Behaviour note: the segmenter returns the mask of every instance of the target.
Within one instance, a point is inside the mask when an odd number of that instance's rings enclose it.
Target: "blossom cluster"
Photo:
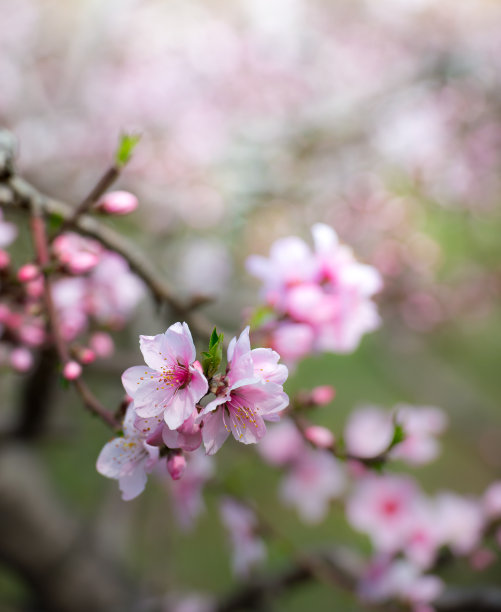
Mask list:
[[[334,230],[325,224],[315,224],[312,228],[314,251],[299,237],[289,237],[277,241],[272,245],[269,258],[253,255],[247,259],[247,269],[263,282],[262,294],[266,306],[264,310],[258,312],[256,323],[261,333],[267,338],[267,342],[280,353],[285,360],[292,363],[313,352],[351,352],[357,347],[364,334],[377,328],[380,322],[376,306],[371,298],[382,286],[381,277],[375,268],[358,262],[349,248],[340,244]]]
[[[203,442],[208,455],[215,454],[231,433],[236,440],[244,444],[257,443],[266,433],[265,421],[277,421],[289,402],[283,388],[288,373],[286,367],[279,363],[280,356],[274,350],[263,348],[251,349],[248,328],[229,343],[225,373],[217,373],[221,358],[216,355],[223,339],[214,332],[211,341],[212,353],[204,353],[211,358],[203,366],[196,358],[196,351],[188,324],[175,322],[164,333],[153,336],[140,336],[140,346],[146,365],[134,366],[123,372],[122,381],[130,401],[124,422],[123,437],[115,438],[104,447],[97,461],[97,471],[108,477],[118,479],[124,499],[132,499],[144,489],[147,474],[165,456],[168,473],[176,480],[183,475],[186,465],[185,453],[196,451]]]
[[[429,603],[439,595],[444,587],[442,580],[433,573],[441,553],[447,548],[456,556],[467,557],[473,569],[482,570],[496,559],[495,554],[483,544],[489,530],[501,517],[501,483],[493,483],[487,490],[482,498],[466,497],[449,491],[442,491],[432,496],[426,495],[412,477],[400,475],[384,475],[366,474],[356,482],[347,500],[346,515],[351,526],[369,536],[374,552],[374,556],[361,579],[359,589],[361,597],[369,601],[385,601],[396,597],[413,605],[417,611],[423,609],[421,605]],[[497,537],[499,542],[501,535],[498,531]]]
[[[96,359],[109,357],[114,352],[114,344],[110,332],[121,328],[129,321],[144,293],[144,285],[130,270],[128,263],[118,253],[107,250],[97,241],[69,232],[57,233],[53,240],[50,249],[50,269],[42,270],[39,264],[33,261],[27,261],[17,268],[5,248],[10,245],[17,235],[17,227],[0,217],[0,266],[2,279],[3,295],[0,305],[0,324],[2,328],[2,355],[14,369],[20,372],[28,371],[33,365],[35,351],[51,343],[47,333],[48,313],[46,309],[46,281],[43,275],[50,275],[50,292],[55,311],[57,332],[68,347],[69,357],[73,360],[66,363],[63,372],[68,379],[79,377],[82,366],[91,363]],[[114,194],[107,194],[106,199]]]

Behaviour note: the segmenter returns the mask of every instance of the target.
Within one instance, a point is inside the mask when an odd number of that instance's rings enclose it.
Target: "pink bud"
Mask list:
[[[10,256],[6,251],[2,250],[0,250],[0,270],[3,270],[7,268],[10,264]]]
[[[35,298],[39,298],[43,295],[44,289],[44,284],[43,279],[40,275],[39,277],[31,281],[27,282],[25,286],[26,292],[30,297]]]
[[[317,447],[323,449],[327,449],[332,447],[334,442],[334,436],[331,431],[324,427],[320,426],[313,425],[306,428],[304,432],[304,435],[306,439]]]
[[[40,346],[44,342],[45,338],[45,332],[43,328],[37,325],[31,324],[21,325],[21,320],[17,325],[13,323],[15,318],[13,315],[9,321],[9,326],[14,328],[20,326],[19,335],[20,339],[26,344],[30,346]]]
[[[319,386],[312,389],[311,393],[311,397],[314,404],[321,405],[325,405],[331,402],[335,396],[335,390],[333,386],[327,385]]]
[[[120,215],[128,214],[136,209],[138,205],[138,199],[132,194],[125,191],[116,191],[105,194],[98,203],[97,208],[101,211],[109,214]]]
[[[95,267],[99,262],[99,257],[97,254],[89,252],[81,251],[73,254],[65,260],[65,265],[69,272],[76,275],[83,274]]]
[[[82,347],[78,352],[78,355],[80,362],[86,365],[91,363],[95,361],[96,357],[96,356],[95,352],[91,349],[86,347]]]
[[[108,333],[104,332],[95,332],[91,337],[89,343],[90,347],[94,352],[97,357],[101,358],[105,358],[109,357],[113,354],[114,350],[114,343],[112,337]]]
[[[75,380],[80,376],[82,372],[82,368],[80,364],[75,361],[70,361],[65,364],[63,371],[63,375],[65,379],[70,380]]]
[[[10,359],[11,366],[18,372],[23,373],[29,370],[33,363],[33,357],[31,352],[27,349],[23,347],[18,347],[11,352]]]
[[[167,469],[169,473],[173,480],[179,480],[182,476],[185,470],[186,466],[186,461],[183,454],[172,453],[169,457],[167,461]]]
[[[31,264],[26,264],[19,269],[17,275],[19,281],[23,283],[32,281],[37,278],[40,274],[40,270],[38,266],[30,263]]]

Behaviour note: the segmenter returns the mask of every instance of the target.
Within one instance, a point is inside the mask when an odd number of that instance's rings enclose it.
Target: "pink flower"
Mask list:
[[[314,261],[308,245],[298,237],[288,237],[276,241],[271,247],[269,260],[263,256],[253,255],[247,258],[246,265],[249,272],[263,281],[263,293],[266,300],[269,304],[278,308],[283,308],[288,289],[313,278],[314,272]]]
[[[114,350],[114,343],[112,337],[108,333],[104,332],[96,332],[90,337],[89,344],[90,348],[93,350],[97,357],[102,358],[108,358],[113,354]]]
[[[126,191],[116,191],[105,194],[98,202],[97,207],[100,211],[110,214],[119,215],[124,215],[132,212],[138,207],[138,200],[134,195]]]
[[[294,423],[290,419],[286,419],[270,427],[267,434],[258,446],[258,450],[261,456],[270,464],[280,466],[291,464],[296,460],[300,458],[305,449],[305,443],[300,433]]]
[[[381,277],[375,268],[359,263],[348,248],[339,244],[336,233],[325,224],[317,224],[311,227],[315,245],[314,251],[300,239],[295,237],[279,240],[272,245],[269,259],[259,256],[250,256],[247,261],[248,270],[264,282],[263,293],[266,304],[274,310],[275,319],[264,323],[263,330],[269,337],[271,345],[287,360],[294,361],[311,352],[327,351],[334,352],[351,352],[357,347],[363,334],[377,328],[380,322],[376,307],[371,298],[382,286]]]
[[[370,475],[356,482],[354,490],[347,502],[346,513],[349,523],[355,528],[368,534],[377,550],[388,552],[394,552],[400,549],[411,528],[416,504],[419,498],[419,493],[416,485],[410,478],[401,476],[380,476]]]
[[[208,383],[202,372],[194,365],[196,353],[191,334],[187,324],[175,323],[165,333],[154,336],[140,336],[140,347],[147,366],[134,366],[124,372],[122,379],[125,390],[133,399],[138,417],[147,418],[162,415],[169,429],[174,430],[181,426],[192,414],[196,405],[208,390]]]
[[[288,362],[295,362],[313,351],[315,336],[314,330],[308,324],[289,322],[279,323],[273,331],[270,338],[270,345]]]
[[[293,463],[290,471],[281,483],[280,490],[280,495],[283,501],[289,505],[295,506],[303,521],[310,524],[317,523],[324,519],[328,512],[330,501],[340,496],[345,486],[345,475],[339,463],[330,453],[320,450],[305,449],[298,459]]]
[[[359,594],[363,600],[378,602],[396,598],[412,604],[414,611],[423,610],[422,605],[431,602],[440,595],[444,587],[443,583],[438,577],[431,575],[423,575],[421,570],[405,559],[391,560],[385,556],[375,559],[367,569],[359,585]]]
[[[287,373],[286,369],[278,364],[278,355],[270,349],[266,350],[250,351],[249,329],[247,326],[238,339],[233,338],[228,349],[228,367],[223,386],[218,389],[217,396],[199,413],[199,420],[203,420],[202,436],[207,453],[212,455],[220,448],[231,432],[235,439],[245,444],[255,443],[265,435],[266,431],[264,420],[277,420],[281,411],[288,406],[288,397],[283,391],[281,382],[272,382],[285,380]]]
[[[415,407],[403,405],[394,407],[397,413],[396,418],[397,422],[402,425],[406,438],[391,451],[392,457],[402,459],[409,463],[417,465],[431,462],[438,456],[439,446],[434,436],[438,435],[445,430],[447,423],[446,415],[439,409],[434,407]]]
[[[229,497],[224,497],[220,503],[220,511],[223,524],[228,530],[231,540],[233,548],[233,569],[235,573],[240,576],[248,575],[252,567],[261,562],[266,558],[266,550],[263,540],[256,535],[258,524],[257,519],[254,513],[249,507],[244,505]]]
[[[32,367],[33,361],[33,356],[31,352],[27,348],[23,347],[17,347],[11,352],[10,357],[10,362],[12,367],[18,372],[23,373],[27,371]]]
[[[152,445],[159,446],[164,444],[171,449],[181,449],[187,451],[194,451],[201,445],[202,439],[200,426],[196,421],[198,414],[195,408],[191,415],[175,430],[171,430],[165,423],[163,414],[147,418],[136,417],[135,427],[147,437],[147,442]]]
[[[65,233],[55,238],[52,247],[54,254],[67,271],[73,274],[83,274],[89,271],[99,263],[100,254],[104,252],[100,244],[95,241],[89,239],[73,233]]]
[[[386,450],[389,446],[393,438],[394,430],[393,420],[391,414],[373,406],[367,406],[356,410],[350,414],[349,418],[344,431],[344,438],[347,451],[354,456],[364,458],[377,456]]]
[[[436,507],[436,520],[439,527],[442,543],[450,546],[454,553],[460,555],[470,553],[480,542],[485,521],[481,503],[477,500],[464,497],[452,492],[445,492],[438,494],[435,501]]]
[[[124,500],[129,500],[139,495],[145,489],[148,474],[159,460],[159,449],[146,443],[144,434],[134,427],[134,423],[136,416],[133,404],[130,404],[127,410],[123,425],[124,436],[115,438],[106,444],[99,455],[96,466],[99,473],[107,477],[119,480],[119,486]]]
[[[86,306],[88,313],[95,317],[99,322],[107,324],[121,324],[130,317],[144,293],[144,285],[130,270],[127,262],[117,253],[106,251],[100,257],[98,265],[93,269],[87,279],[87,287]]]

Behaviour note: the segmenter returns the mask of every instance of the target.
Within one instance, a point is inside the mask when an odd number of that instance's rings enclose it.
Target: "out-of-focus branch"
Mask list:
[[[59,230],[59,233],[72,226],[80,216],[88,211],[92,206],[100,197],[118,178],[120,174],[120,169],[115,165],[109,168],[100,179],[87,196],[73,211],[68,218],[64,221]]]
[[[52,489],[42,468],[39,457],[23,443],[3,444],[0,453],[0,560],[19,573],[31,588],[38,603],[37,608],[54,612],[120,612],[137,609],[138,598],[131,581],[125,578],[111,560],[106,559],[97,542],[87,532],[83,538],[76,519],[62,506]]]
[[[53,347],[47,347],[41,351],[35,367],[26,380],[21,389],[19,418],[12,433],[15,437],[28,440],[39,436],[43,431],[53,401],[54,389],[57,379],[58,356]]]
[[[273,575],[264,576],[242,585],[215,606],[215,612],[235,612],[243,610],[253,610],[286,592],[289,590],[319,579],[315,568],[322,566],[324,572],[329,572],[332,577],[332,584],[338,586],[341,590],[355,594],[360,570],[352,557],[347,551],[334,549],[327,552],[310,553],[306,558],[307,562],[302,563],[297,561],[292,566]],[[383,612],[397,612],[405,609],[398,604],[381,604],[366,602],[359,602],[360,608]]]
[[[486,586],[484,587],[452,587],[446,590],[444,594],[433,604],[437,612],[501,612],[501,588]]]
[[[213,612],[236,612],[244,610],[255,610],[290,590],[318,579],[312,568],[318,562],[335,574],[337,584],[345,590],[355,594],[360,572],[345,551],[337,550],[326,553],[309,554],[310,564],[295,564],[284,570],[273,575],[267,575],[243,584],[216,604]],[[449,587],[433,604],[433,609],[437,612],[501,612],[501,588],[486,586],[484,587]],[[377,603],[359,602],[361,607],[380,612],[391,612],[408,611],[408,606],[395,602]]]

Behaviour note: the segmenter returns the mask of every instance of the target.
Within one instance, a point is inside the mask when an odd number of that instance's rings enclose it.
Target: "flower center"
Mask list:
[[[192,376],[188,368],[181,364],[178,363],[172,367],[163,366],[159,378],[160,382],[168,387],[173,387],[177,389],[184,388],[190,383]]]

